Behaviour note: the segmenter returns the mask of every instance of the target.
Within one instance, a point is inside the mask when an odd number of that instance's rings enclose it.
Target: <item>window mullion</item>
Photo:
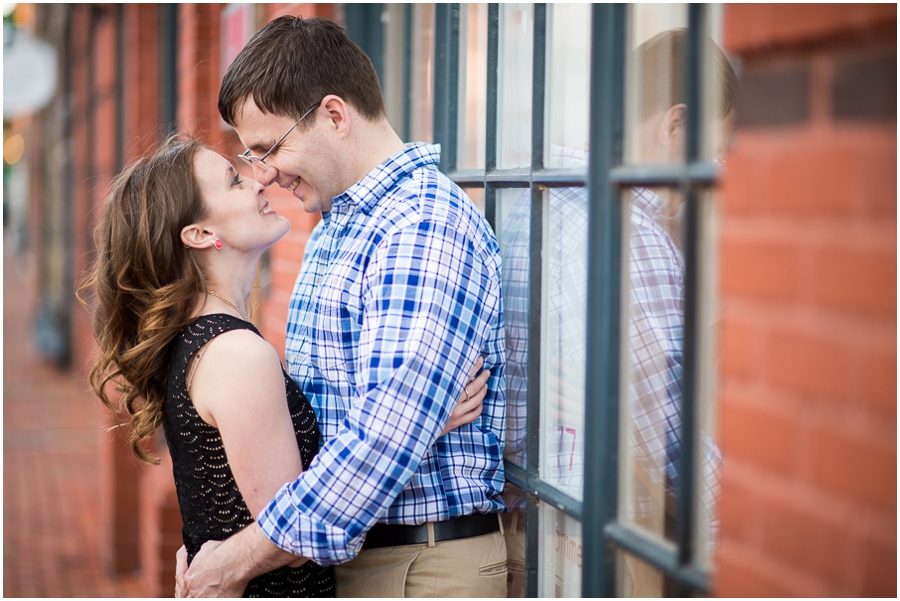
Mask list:
[[[685,281],[683,348],[682,405],[677,494],[678,529],[677,534],[678,560],[682,566],[691,564],[694,555],[695,493],[696,424],[697,370],[697,329],[699,294],[699,268],[698,251],[700,231],[699,197],[697,188],[686,181],[681,188],[686,200],[683,245],[685,267]],[[687,107],[687,138],[686,159],[689,164],[700,159],[700,118],[702,114],[701,73],[701,48],[705,17],[705,6],[691,3],[688,14],[688,27],[685,63],[685,96]],[[685,593],[681,579],[678,593]]]
[[[594,433],[593,443],[585,446],[585,469],[584,504],[592,509],[584,514],[582,597],[615,596],[615,552],[602,536],[591,536],[616,520],[618,499],[618,427],[622,241],[622,208],[618,190],[609,180],[609,171],[622,162],[623,99],[625,52],[625,6],[618,4],[598,4],[592,6],[590,105],[590,122],[588,266],[588,288],[586,398],[585,429]]]
[[[404,142],[410,142],[412,137],[411,128],[411,117],[413,108],[412,95],[413,27],[414,12],[412,3],[404,5],[403,56],[403,104],[402,135]]]
[[[494,188],[487,181],[486,176],[496,168],[497,151],[498,105],[498,96],[499,36],[499,4],[493,3],[488,5],[487,44],[486,121],[485,140],[486,144],[485,153],[485,218],[496,232],[496,196]]]

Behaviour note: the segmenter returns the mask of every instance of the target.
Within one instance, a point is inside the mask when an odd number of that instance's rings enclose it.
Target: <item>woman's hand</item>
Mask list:
[[[483,408],[482,402],[487,392],[486,384],[490,375],[490,370],[485,370],[478,374],[484,363],[483,357],[478,357],[472,372],[462,394],[455,407],[447,424],[439,436],[443,435],[459,427],[472,422],[480,416]]]

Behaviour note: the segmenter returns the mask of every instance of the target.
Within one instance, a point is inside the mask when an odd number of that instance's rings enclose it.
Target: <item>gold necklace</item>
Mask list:
[[[220,295],[210,290],[206,290],[207,294],[215,297],[220,300],[233,309],[238,312],[245,321],[249,321],[249,317],[248,317],[235,305]]]

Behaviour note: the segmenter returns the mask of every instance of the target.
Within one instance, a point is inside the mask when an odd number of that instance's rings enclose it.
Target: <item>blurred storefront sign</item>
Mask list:
[[[36,38],[25,30],[12,31],[6,30],[3,48],[3,119],[10,119],[22,116],[43,108],[51,98],[56,88],[57,76],[57,59],[55,50],[51,45]]]

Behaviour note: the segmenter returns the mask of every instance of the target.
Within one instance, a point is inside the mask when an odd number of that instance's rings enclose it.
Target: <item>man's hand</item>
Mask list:
[[[217,559],[216,549],[222,545],[222,541],[208,541],[201,548],[195,557],[189,569],[182,579],[184,583],[182,591],[184,597],[241,597],[248,582],[234,579],[232,574],[225,571],[223,567],[223,562]]]
[[[279,548],[268,539],[257,524],[253,523],[225,541],[208,541],[201,548],[185,573],[181,572],[181,550],[177,556],[176,595],[183,597],[241,597],[249,581],[257,576],[293,562],[302,562],[304,558],[299,558]],[[186,552],[184,552],[184,564],[186,565]]]

